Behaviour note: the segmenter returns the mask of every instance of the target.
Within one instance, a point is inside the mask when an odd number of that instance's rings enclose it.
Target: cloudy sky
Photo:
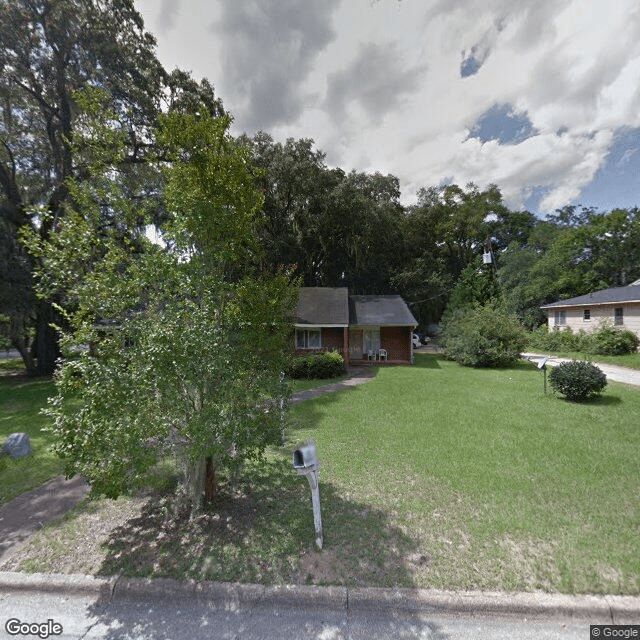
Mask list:
[[[571,203],[607,209],[640,205],[640,2],[633,0],[135,0],[148,28],[158,38],[158,55],[168,70],[177,66],[191,72],[196,78],[207,77],[235,118],[234,133],[265,131],[281,142],[288,137],[313,139],[330,166],[394,174],[400,179],[403,203],[411,203],[418,188],[450,183],[498,184],[510,206],[542,214]]]

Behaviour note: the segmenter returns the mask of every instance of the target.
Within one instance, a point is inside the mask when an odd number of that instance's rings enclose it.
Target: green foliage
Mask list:
[[[585,351],[590,341],[589,336],[583,331],[574,334],[570,327],[559,329],[554,329],[550,331],[546,323],[541,325],[527,336],[527,344],[530,349],[536,349],[553,352],[562,351]]]
[[[505,231],[510,225],[507,209],[502,202],[500,190],[494,184],[483,190],[470,182],[464,189],[456,185],[419,189],[417,204],[407,209],[403,222],[403,228],[407,250],[407,255],[394,273],[392,281],[397,290],[411,306],[413,312],[421,325],[439,321],[453,286],[459,279],[467,266],[475,262],[483,251],[487,238],[499,232],[499,225]],[[500,224],[486,220],[496,217]]]
[[[143,21],[132,0],[0,0],[0,51],[2,122],[2,138],[0,148],[0,268],[0,312],[10,316],[9,331],[11,342],[19,351],[30,376],[52,375],[59,353],[57,333],[50,326],[62,320],[53,310],[58,298],[35,297],[33,273],[40,267],[38,256],[28,254],[18,240],[20,228],[27,226],[45,241],[60,230],[67,212],[72,176],[77,182],[96,176],[90,172],[97,159],[114,155],[111,177],[119,182],[132,201],[153,200],[156,219],[164,213],[158,197],[161,191],[159,167],[152,160],[159,152],[155,137],[159,114],[171,110],[195,110],[203,101],[214,114],[223,112],[208,82],[197,83],[181,70],[166,73],[155,54],[155,38],[144,30]],[[115,132],[124,132],[124,146],[111,147],[102,135],[92,140],[86,123],[87,103],[78,97],[92,86],[94,99],[100,93],[100,110],[109,113],[108,126]]]
[[[542,325],[529,334],[527,341],[529,348],[553,352],[566,351],[578,351],[594,355],[619,355],[635,353],[639,345],[640,341],[635,333],[628,330],[616,329],[610,321],[602,321],[597,330],[589,333],[582,330],[575,333],[568,327],[558,330],[549,331],[547,324]]]
[[[516,363],[525,343],[525,332],[517,318],[505,311],[503,307],[493,301],[482,306],[477,304],[472,308],[457,310],[444,327],[441,340],[445,356],[466,366],[487,367],[507,366]]]
[[[570,362],[564,362],[552,369],[549,375],[549,380],[553,389],[564,395],[570,400],[579,402],[602,392],[607,384],[606,375],[596,366],[588,362],[575,360]]]
[[[325,379],[337,377],[344,373],[344,360],[341,354],[336,351],[331,351],[319,353],[293,357],[288,364],[285,371],[288,377],[295,379]]]
[[[606,355],[622,355],[636,352],[640,342],[640,340],[634,332],[628,330],[616,329],[610,321],[601,323],[597,331],[592,334],[590,342],[591,346],[590,353]]]
[[[450,295],[448,303],[441,320],[445,324],[456,311],[478,305],[482,305],[499,296],[499,287],[492,270],[491,265],[483,265],[479,255],[463,270]]]
[[[399,265],[404,256],[405,242],[401,228],[402,210],[398,178],[388,175],[359,173],[354,171],[347,174],[342,169],[326,167],[323,153],[313,148],[313,141],[308,139],[288,139],[284,144],[275,142],[268,134],[260,132],[251,139],[243,138],[244,143],[250,148],[255,164],[263,170],[257,181],[264,194],[263,225],[260,231],[262,244],[265,248],[265,261],[272,265],[292,264],[306,286],[346,286],[354,291],[387,292],[392,271]]]
[[[115,497],[138,484],[153,465],[172,454],[182,463],[186,493],[194,509],[201,505],[206,461],[214,472],[239,470],[245,460],[260,457],[267,446],[280,442],[281,426],[277,403],[287,392],[280,380],[291,330],[287,318],[296,301],[288,272],[270,273],[259,268],[259,250],[255,238],[261,195],[255,190],[246,152],[228,135],[229,119],[212,117],[203,107],[197,115],[185,116],[174,113],[165,118],[159,138],[169,151],[172,163],[166,169],[165,205],[169,219],[161,230],[167,246],[152,245],[136,228],[136,217],[144,214],[133,207],[106,165],[93,172],[97,180],[71,184],[76,208],[68,213],[60,231],[46,242],[35,243],[45,265],[39,277],[44,292],[62,282],[66,293],[60,308],[70,329],[62,331],[66,360],[56,376],[57,394],[47,410],[54,420],[55,450],[64,461],[67,474],[82,473],[96,492]],[[104,226],[105,208],[119,224]],[[89,344],[91,349],[71,357],[82,344]]]

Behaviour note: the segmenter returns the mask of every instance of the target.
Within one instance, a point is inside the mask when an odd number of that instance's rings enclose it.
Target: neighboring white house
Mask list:
[[[640,337],[640,280],[627,286],[611,288],[541,306],[548,314],[549,330],[570,327],[574,333],[581,329],[588,332],[597,329],[603,320],[609,320],[614,326],[630,330]]]

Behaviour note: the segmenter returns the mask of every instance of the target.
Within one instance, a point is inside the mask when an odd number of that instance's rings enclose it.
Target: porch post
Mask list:
[[[350,362],[349,355],[349,326],[343,328],[343,356],[344,360],[345,368],[348,368]]]

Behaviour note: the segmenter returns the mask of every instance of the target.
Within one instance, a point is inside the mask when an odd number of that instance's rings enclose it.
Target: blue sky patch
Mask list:
[[[524,201],[522,209],[530,212],[540,218],[544,218],[547,212],[541,212],[539,207],[542,200],[550,191],[549,187],[536,186],[531,191],[529,195]]]
[[[473,53],[472,53],[462,61],[460,68],[460,74],[462,78],[468,77],[477,73],[481,66],[481,62],[477,60]]]
[[[583,190],[580,195],[573,203],[588,206],[593,206],[605,211],[609,211],[616,208],[628,208],[640,205],[640,128],[623,128],[617,131],[616,138],[606,158],[604,165],[599,169],[594,178]]]
[[[479,117],[471,129],[469,137],[478,139],[484,143],[495,139],[501,144],[517,144],[538,133],[526,114],[517,114],[511,104],[496,104]]]

